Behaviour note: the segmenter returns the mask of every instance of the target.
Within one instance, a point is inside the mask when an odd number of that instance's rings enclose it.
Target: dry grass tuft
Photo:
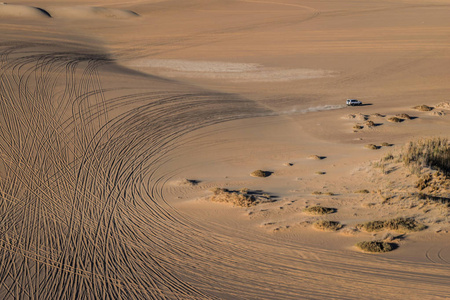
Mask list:
[[[319,220],[313,224],[316,229],[327,231],[336,231],[342,228],[344,226],[337,221]]]
[[[392,117],[387,119],[389,120],[387,121],[395,123],[399,123],[403,121],[403,119],[396,117]]]
[[[270,201],[270,195],[265,194],[259,195],[255,195],[249,194],[249,189],[245,188],[241,189],[238,191],[233,191],[223,188],[215,188],[210,190],[214,193],[209,199],[214,202],[230,203],[235,206],[244,207],[249,207],[257,205],[257,204]]]
[[[413,173],[421,175],[420,174],[424,166],[437,170],[450,177],[450,146],[448,140],[444,138],[430,138],[409,143],[402,156],[405,165],[410,166]]]
[[[385,142],[384,142],[380,145],[384,147],[389,147],[393,146],[393,144]]]
[[[377,117],[384,117],[386,116],[379,113],[375,113],[373,114],[372,115],[372,116]]]
[[[411,232],[420,231],[426,228],[426,226],[416,221],[412,218],[407,218],[399,217],[399,218],[382,221],[372,221],[357,225],[357,227],[369,232],[385,230],[385,229],[390,230],[394,230],[407,232]]]
[[[366,252],[376,253],[380,253],[392,251],[394,249],[393,244],[382,241],[364,241],[356,244],[357,247]]]
[[[425,105],[418,105],[420,106],[416,106],[412,108],[415,109],[419,111],[429,111],[433,110],[433,107],[432,107]]]
[[[336,210],[335,208],[331,208],[319,206],[312,206],[307,208],[306,209],[305,207],[304,212],[317,215],[321,215],[334,213]]]
[[[368,144],[364,147],[372,150],[376,150],[380,148],[379,147],[373,144]]]
[[[370,128],[375,127],[376,126],[374,122],[370,120],[371,121],[368,121],[365,123],[367,127],[368,126]]]
[[[365,189],[360,190],[354,192],[356,193],[364,193],[365,194],[370,193],[369,190]]]
[[[250,175],[254,177],[267,177],[271,175],[273,173],[269,171],[258,170],[254,170],[256,171],[253,171]]]
[[[318,175],[323,175],[327,173],[323,171],[322,171],[316,171],[315,174]]]

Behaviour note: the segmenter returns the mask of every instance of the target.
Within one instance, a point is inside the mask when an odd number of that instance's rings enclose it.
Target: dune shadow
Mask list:
[[[35,9],[39,11],[46,16],[50,18],[52,18],[52,15],[47,11],[41,8],[37,7],[32,7]]]

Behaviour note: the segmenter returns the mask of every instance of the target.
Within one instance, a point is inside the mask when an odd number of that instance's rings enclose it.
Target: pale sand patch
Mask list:
[[[334,76],[336,72],[325,70],[301,68],[303,69],[283,69],[271,67],[267,67],[260,64],[252,63],[237,63],[213,61],[195,61],[172,59],[147,59],[130,62],[129,65],[130,67],[150,69],[157,69],[153,71],[165,76],[170,77],[202,78],[207,79],[221,79],[236,82],[279,82],[321,78]]]

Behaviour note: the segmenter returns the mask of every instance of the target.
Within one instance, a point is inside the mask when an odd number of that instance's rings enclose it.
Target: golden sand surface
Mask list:
[[[413,173],[400,157],[409,141],[436,137],[450,138],[450,17],[450,1],[419,0],[345,0],[341,1],[281,0],[182,0],[32,1],[0,3],[0,299],[404,299],[447,299],[450,294],[450,188],[446,179],[431,169]],[[373,254],[361,251],[355,244],[364,241],[384,241],[393,244],[393,251]],[[394,220],[409,217],[427,228],[419,231],[395,229]],[[369,231],[366,222],[392,220],[381,231]],[[360,99],[364,106],[346,107],[345,99]],[[413,109],[426,104],[433,110]]]

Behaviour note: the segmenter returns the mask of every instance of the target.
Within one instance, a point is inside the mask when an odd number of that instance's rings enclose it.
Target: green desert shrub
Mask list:
[[[363,241],[356,244],[357,248],[358,247],[362,250],[367,252],[378,253],[388,252],[393,250],[394,248],[392,243],[388,243],[383,241]]]

